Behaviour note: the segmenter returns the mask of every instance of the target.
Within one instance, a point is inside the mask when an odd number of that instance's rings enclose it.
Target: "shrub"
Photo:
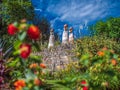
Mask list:
[[[94,36],[90,37],[86,37],[79,39],[75,42],[75,50],[74,51],[76,52],[76,56],[79,56],[77,57],[81,56],[81,55],[86,53],[87,52],[91,53],[92,54],[96,54],[96,52],[100,49],[104,47],[106,47],[110,49],[112,49],[117,53],[119,53],[120,51],[120,44],[119,44],[115,41],[104,36]]]
[[[7,67],[9,68],[13,68],[11,72],[10,73],[12,79],[11,82],[14,82],[15,89],[18,90],[50,90],[51,88],[63,86],[62,85],[56,84],[56,79],[55,82],[51,80],[46,80],[46,78],[45,74],[43,70],[48,67],[43,63],[41,63],[41,57],[39,56],[35,56],[32,52],[34,47],[34,51],[36,46],[37,49],[39,49],[38,46],[36,42],[32,42],[32,40],[37,40],[41,38],[39,38],[41,34],[41,33],[37,27],[38,26],[27,24],[26,21],[24,22],[19,22],[21,23],[16,22],[9,25],[8,26],[8,33],[11,37],[16,35],[16,40],[13,42],[14,50],[12,54],[12,59],[7,63]],[[27,38],[29,39],[26,39]]]
[[[7,40],[1,39],[0,40],[0,88],[7,87],[5,86],[10,77],[9,78],[9,73],[11,70],[11,68],[8,68],[6,64],[8,61],[13,49],[13,46],[11,45],[8,46],[7,44],[9,44],[5,41]]]
[[[57,79],[60,78],[61,78],[59,83],[68,87],[73,90],[75,89],[80,90],[112,90],[119,90],[120,83],[119,78],[120,80],[120,72],[119,74],[120,68],[120,58],[119,54],[113,52],[109,49],[108,48],[104,48],[100,50],[94,55],[90,55],[92,54],[87,53],[78,58],[79,59],[78,62],[73,63],[69,64],[67,68],[66,69],[61,71],[57,73],[56,74]]]
[[[93,26],[91,29],[95,32],[95,34],[99,35],[103,35],[104,34],[108,37],[113,38],[118,40],[119,39],[120,31],[120,26],[119,28],[120,22],[120,17],[116,17],[118,18],[110,18],[105,21],[106,22],[102,21],[99,21],[94,25]]]

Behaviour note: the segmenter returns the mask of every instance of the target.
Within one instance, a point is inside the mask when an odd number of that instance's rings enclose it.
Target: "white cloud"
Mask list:
[[[37,8],[33,9],[36,11],[40,11],[41,13],[42,9]]]
[[[51,25],[51,27],[55,28],[59,35],[62,35],[63,27],[63,26],[66,22],[69,26],[72,25],[74,29],[75,34],[76,32],[76,37],[80,35],[77,35],[80,33],[79,29],[84,29],[84,26],[88,27],[87,26],[87,24],[92,23],[95,21],[102,19],[108,16],[120,15],[118,11],[118,13],[116,13],[119,7],[119,5],[116,6],[117,0],[114,0],[114,2],[110,0],[46,0],[48,1],[42,0],[33,0],[38,4],[34,4],[36,5],[35,11],[39,11],[44,13],[42,13],[45,17],[49,18]],[[84,31],[85,30],[81,31],[84,32]]]
[[[85,4],[87,3],[76,3],[75,1],[71,1],[71,3],[67,4],[65,2],[61,2],[55,5],[52,5],[47,8],[47,11],[55,14],[59,16],[59,17],[51,21],[52,23],[54,22],[55,24],[56,19],[57,19],[70,22],[75,24],[80,22],[84,22],[84,20],[89,20],[87,21],[97,19],[98,17],[101,18],[105,16],[106,14],[104,16],[103,12],[105,11],[105,8],[98,6],[101,4],[89,3]]]

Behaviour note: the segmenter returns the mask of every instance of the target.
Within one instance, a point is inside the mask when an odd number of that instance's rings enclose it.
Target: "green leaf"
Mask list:
[[[35,85],[34,90],[40,90],[38,86],[36,86]]]
[[[10,58],[8,57],[11,55],[13,48],[13,46],[11,46],[5,51],[4,55],[4,59]]]
[[[26,67],[26,61],[25,60],[21,58],[20,61],[21,65],[24,67]]]
[[[25,74],[25,78],[26,77],[28,81],[34,79],[36,77],[30,70],[26,70],[29,71]]]
[[[74,77],[71,81],[71,82],[75,82],[77,79],[77,77]]]
[[[105,71],[105,73],[111,76],[114,76],[115,74],[116,73],[112,70],[108,70],[110,71]]]
[[[33,43],[33,47],[34,45],[35,47],[39,52],[41,50],[38,43],[34,42],[36,43]]]
[[[25,39],[27,33],[26,32],[22,32],[24,33],[18,35],[19,40],[22,41]]]
[[[120,56],[115,54],[114,53],[113,58],[114,58],[116,59]]]
[[[8,66],[13,67],[15,67],[18,62],[19,62],[19,58],[14,59],[16,60],[11,61],[8,65]]]
[[[23,90],[29,90],[29,88],[28,87],[24,87]],[[35,88],[35,90],[36,90],[36,89]]]
[[[18,40],[14,42],[14,47],[17,51],[22,42]]]
[[[83,60],[82,63],[83,65],[88,66],[89,62],[89,60]]]
[[[62,84],[59,83],[62,83],[62,80],[47,80],[47,82],[46,80],[47,84],[49,84],[53,85],[52,90],[71,90],[71,89]]]
[[[17,50],[13,52],[13,55],[16,55],[20,53],[20,52],[21,51]]]
[[[41,58],[43,57],[39,56],[36,56],[32,54],[30,54],[30,58],[29,61],[33,62],[33,59],[36,63],[37,62],[41,63]]]

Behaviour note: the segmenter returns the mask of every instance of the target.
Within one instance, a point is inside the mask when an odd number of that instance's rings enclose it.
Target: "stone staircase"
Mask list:
[[[49,70],[54,72],[55,71],[59,70],[60,69],[64,69],[68,63],[69,65],[69,63],[74,61],[77,59],[73,56],[75,55],[72,50],[74,47],[73,45],[66,45],[62,46],[64,45],[61,45],[54,47],[50,49],[45,49],[40,52],[39,55],[42,55],[43,59],[42,57],[43,64],[44,63],[47,65],[48,69]],[[37,54],[39,53],[35,53],[33,54]]]

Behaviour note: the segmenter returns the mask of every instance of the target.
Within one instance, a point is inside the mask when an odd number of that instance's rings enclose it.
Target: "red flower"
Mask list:
[[[24,87],[25,85],[25,81],[23,80],[19,80],[15,82],[14,85],[15,86],[17,87],[18,86]]]
[[[98,50],[97,55],[101,57],[105,55],[105,53],[101,51],[99,51]]]
[[[22,87],[25,87],[26,85],[24,80],[19,80],[14,83],[15,89],[16,90],[22,90]]]
[[[31,70],[33,68],[35,68],[39,65],[36,63],[34,63],[30,65]]]
[[[21,44],[20,47],[20,56],[25,59],[29,57],[28,56],[30,55],[31,50],[31,46],[28,44]]]
[[[88,83],[84,80],[82,80],[81,83],[83,85]]]
[[[41,79],[40,81],[37,77],[34,81],[34,84],[38,86],[42,84]]]
[[[16,90],[22,90],[22,88],[23,87],[19,86],[14,89]]]
[[[42,63],[40,65],[41,68],[46,68],[46,65]]]
[[[114,59],[111,60],[112,65],[117,65],[117,61]]]
[[[9,25],[8,26],[8,34],[10,35],[14,35],[18,30],[18,28],[13,25],[15,24],[11,24]]]
[[[81,89],[83,90],[87,90],[90,89],[86,86],[85,86]]]
[[[38,27],[33,25],[31,25],[28,29],[27,33],[30,38],[35,40],[39,38],[40,36],[40,31]]]

